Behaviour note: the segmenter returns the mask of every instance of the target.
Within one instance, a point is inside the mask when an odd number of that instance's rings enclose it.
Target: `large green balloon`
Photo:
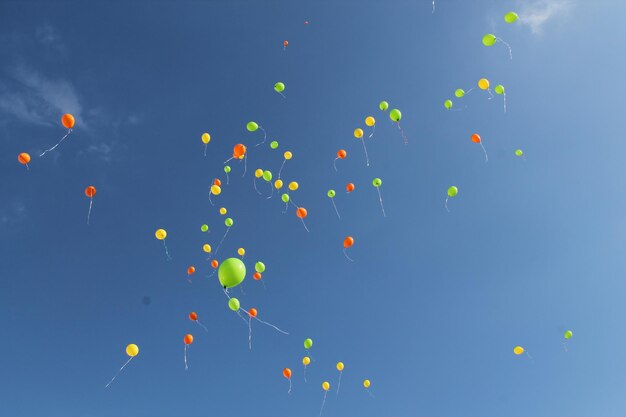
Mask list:
[[[277,82],[274,87],[275,91],[280,93],[281,92],[285,90],[285,84],[281,82]]]
[[[394,109],[390,111],[389,116],[391,120],[395,122],[399,122],[401,120],[402,116],[401,112],[397,109]]]
[[[262,176],[264,180],[269,182],[270,181],[272,180],[272,175],[271,171],[267,170],[265,170]]]
[[[505,90],[503,85],[499,84],[494,89],[495,93],[499,95],[500,95],[504,94]]]
[[[385,111],[387,110],[389,106],[388,102],[384,101],[381,101],[379,104],[379,106],[380,110]]]
[[[519,157],[523,156],[523,151],[521,149],[518,149],[515,151],[515,155]]]
[[[281,197],[281,198],[284,203],[288,203],[290,199],[289,194],[285,193],[283,193]]]
[[[381,186],[382,184],[382,180],[379,178],[374,178],[372,182],[373,186],[377,188]]]
[[[451,109],[453,105],[453,102],[449,99],[444,102],[444,107],[447,109]]]
[[[226,218],[225,220],[225,224],[227,227],[231,227],[234,223],[233,219],[231,218]]]
[[[564,334],[564,338],[566,339],[570,339],[573,335],[573,332],[571,330],[567,330]]]
[[[255,271],[259,273],[263,273],[264,272],[266,268],[263,262],[259,261],[255,263]]]
[[[496,42],[497,38],[495,35],[491,34],[487,34],[483,36],[482,43],[486,46],[493,46]]]
[[[304,340],[304,345],[305,349],[310,349],[312,347],[313,343],[312,339],[308,338]]]
[[[332,189],[328,191],[327,194],[329,198],[334,198],[336,194],[334,189],[333,191]]]
[[[454,91],[456,92],[454,93],[457,98],[461,98],[465,95],[465,91],[462,89],[458,89]]]
[[[453,186],[449,187],[447,192],[449,197],[455,197],[458,193],[458,189],[456,186]]]
[[[218,270],[218,276],[219,280],[223,287],[227,288],[231,288],[236,286],[240,284],[245,278],[246,272],[246,268],[244,263],[238,258],[228,258],[221,263]]]
[[[256,122],[252,121],[251,121],[247,123],[246,127],[248,131],[253,132],[257,130],[259,126],[258,125]]]
[[[231,171],[231,167],[227,165],[224,168],[224,172],[226,173],[230,173]]]
[[[236,298],[230,298],[228,302],[228,305],[230,309],[234,311],[238,311],[240,308],[240,303],[238,299]]]
[[[207,232],[209,229],[208,225],[204,224],[201,227],[201,231],[203,232]]]
[[[517,21],[519,17],[518,17],[517,13],[513,12],[509,12],[505,14],[504,18],[505,22],[510,24],[515,22]]]
[[[272,141],[270,144],[270,148],[273,149],[277,149],[279,147],[279,143],[276,141]]]

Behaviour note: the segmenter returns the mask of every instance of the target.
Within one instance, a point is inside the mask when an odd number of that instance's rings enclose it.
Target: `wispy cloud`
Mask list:
[[[22,201],[15,200],[0,208],[0,225],[6,225],[10,224],[17,223],[25,219],[26,215],[26,208]]]
[[[519,22],[530,27],[533,33],[537,34],[541,34],[546,23],[556,17],[568,12],[572,6],[574,2],[573,0],[536,0],[532,1],[524,1],[521,5]]]

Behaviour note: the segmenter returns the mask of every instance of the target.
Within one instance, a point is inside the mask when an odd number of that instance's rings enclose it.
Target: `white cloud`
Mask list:
[[[533,33],[537,34],[541,34],[545,23],[557,16],[568,12],[573,3],[573,0],[536,0],[532,1],[523,1],[520,11],[520,18],[519,22],[530,27]]]

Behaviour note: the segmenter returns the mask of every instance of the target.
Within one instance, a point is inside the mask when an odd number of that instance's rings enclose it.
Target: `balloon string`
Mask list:
[[[268,182],[271,191],[270,196],[267,197],[267,199],[268,199],[272,198],[273,194],[273,190],[274,188],[272,184],[271,185],[271,181],[269,182]]]
[[[230,158],[223,162],[225,163],[222,164],[225,164],[232,160],[233,158],[234,160],[234,156]]]
[[[254,318],[263,324],[273,328],[279,332],[285,334],[285,335],[289,335],[289,333],[285,331],[282,330],[276,326],[270,323],[266,322],[262,320],[257,317]]]
[[[249,336],[249,350],[253,349],[252,348],[251,346],[252,342],[252,331],[251,322],[251,318],[250,315],[248,320]]]
[[[365,142],[363,138],[361,138],[362,143],[364,148],[366,159],[366,166],[369,166],[369,160],[368,153],[366,147]]]
[[[371,393],[369,389],[366,388],[366,392],[368,393],[371,398],[375,398],[373,394]]]
[[[336,162],[339,158],[338,157],[334,159],[333,164],[335,171],[338,172],[338,170],[336,166]]]
[[[281,213],[285,214],[287,212],[289,204],[289,203],[288,201],[285,205],[285,210]]]
[[[90,201],[88,214],[87,219],[87,223],[89,226],[90,218],[90,214],[92,209],[93,201],[93,197],[90,197]]]
[[[257,147],[264,143],[265,143],[267,137],[266,132],[262,127],[262,126],[259,125],[258,128],[264,133],[264,137],[262,141],[256,144],[255,147]]]
[[[432,3],[432,14],[434,14],[435,10],[435,0],[433,0]]]
[[[340,219],[341,219],[340,214],[339,216],[338,210],[334,201],[334,198],[331,198],[331,201],[338,217]]]
[[[563,347],[565,352],[568,352],[567,345],[566,346],[566,341],[563,342]]]
[[[184,347],[184,356],[185,370],[188,370],[187,357],[187,344],[185,344]]]
[[[214,206],[215,205],[212,200],[211,196],[213,195],[212,191],[210,191],[209,194],[209,201],[212,206]]]
[[[289,387],[288,392],[289,396],[291,394],[292,386],[291,378],[289,378]]]
[[[230,229],[230,227],[227,227],[227,229],[221,240],[218,245],[215,252],[215,254],[216,256],[224,240]]]
[[[372,138],[373,134],[374,136],[376,126],[374,124],[373,127],[371,134],[367,137],[370,138]]]
[[[120,368],[111,380],[105,387],[106,388],[115,380],[120,373],[130,362],[133,358],[134,357],[130,357],[126,363]]]
[[[247,152],[244,157],[244,171],[242,175],[242,177],[244,177],[247,171]]]
[[[339,376],[338,385],[336,395],[338,395],[340,388],[341,383],[342,371],[340,371]]]
[[[304,227],[307,232],[310,232],[306,225],[304,221],[305,220],[301,218],[300,220],[301,220]]]
[[[485,159],[487,163],[488,161],[488,156],[486,151],[482,143],[483,142],[479,142],[480,145],[485,155]]]
[[[384,217],[386,217],[385,209],[384,208],[383,204],[382,195],[381,195],[379,187],[376,187],[377,190],[379,195],[379,199],[382,211]]]
[[[325,402],[327,395],[328,391],[325,391],[325,392],[322,404],[320,411],[319,416],[320,417],[322,416],[322,412],[325,404]]]
[[[401,127],[399,122],[397,122],[397,126],[401,133],[402,138],[405,145],[408,145],[408,139],[405,134],[402,128]]]
[[[494,98],[494,96],[490,88],[487,89],[489,90],[487,90],[490,96],[488,99],[490,100]]]
[[[229,175],[230,174],[226,173],[227,181],[227,186],[229,183]]]
[[[348,256],[346,251],[347,249],[348,248],[344,248],[343,251],[344,255],[349,261],[354,262],[354,260]]]
[[[281,174],[287,160],[288,159],[284,159],[279,170],[278,177],[278,179],[281,179]]]
[[[306,384],[307,382],[306,375],[306,371],[307,367],[308,366],[304,365],[304,380]]]
[[[204,155],[205,158],[206,156],[208,144],[205,144]]]
[[[165,249],[165,251],[167,258],[168,261],[172,259],[169,253],[168,249],[166,245],[165,240],[163,240],[163,244]]]
[[[29,165],[27,164],[25,164],[27,168],[27,171],[29,171]]]
[[[285,99],[286,99],[286,96],[281,92],[277,92]]]
[[[256,182],[257,180],[256,175],[253,181],[254,188],[257,193],[257,194],[262,195],[264,195],[258,190]]]
[[[506,113],[506,92],[503,93],[504,99],[504,113]]]
[[[512,54],[512,50],[509,44],[503,40],[499,38],[496,38],[496,41],[498,41],[502,43],[508,48],[511,61],[513,59]]]
[[[448,203],[449,197],[450,196],[446,197],[445,203],[445,207],[448,212],[450,212],[449,208],[448,210],[448,205],[447,205]]]
[[[197,320],[194,321],[199,325],[208,333],[208,330],[205,325],[204,325],[200,322]]]
[[[46,150],[41,154],[38,156],[40,157],[44,156],[47,153],[52,151],[61,144],[61,143],[72,131],[72,129],[69,129],[67,134],[61,138],[61,140],[51,148],[47,150]]]

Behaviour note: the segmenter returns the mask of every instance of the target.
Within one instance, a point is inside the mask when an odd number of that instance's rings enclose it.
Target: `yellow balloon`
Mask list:
[[[486,78],[483,78],[478,81],[478,87],[483,90],[485,90],[489,89],[490,83]]]
[[[221,189],[220,186],[216,185],[212,185],[210,191],[211,189],[211,193],[215,195],[219,195],[221,193]]]
[[[263,174],[263,170],[261,169],[256,169],[255,172],[255,177],[257,178],[261,178]]]
[[[208,144],[210,142],[211,138],[209,133],[203,133],[201,137],[202,141],[204,144]]]
[[[274,185],[277,190],[278,189],[282,188],[283,184],[283,181],[279,179],[274,182]]]
[[[225,215],[227,213],[227,209],[223,207],[219,209],[219,211],[221,215]]]
[[[337,370],[341,372],[342,370],[343,372],[344,366],[343,362],[338,362],[336,365]]]
[[[311,361],[309,357],[308,356],[304,356],[306,357],[303,357],[302,362],[304,366],[308,366],[309,365]]]
[[[524,348],[520,346],[515,346],[513,350],[515,355],[520,355],[524,353]]]
[[[292,159],[293,154],[291,153],[293,152],[287,151],[284,153],[284,157],[287,161],[288,160]]]
[[[211,247],[209,244],[204,244],[203,247],[203,251],[207,253],[211,253],[212,248]]]
[[[362,138],[362,137],[364,133],[362,129],[358,128],[354,130],[354,134],[355,138]]]
[[[155,233],[156,238],[159,240],[163,240],[166,238],[167,234],[167,232],[163,229],[158,229]]]
[[[371,116],[367,116],[365,120],[365,124],[370,127],[374,126],[375,124],[375,118]]]
[[[237,251],[238,255],[243,257],[245,254],[245,249],[243,248],[239,248]]]
[[[370,380],[367,379],[363,381],[363,385],[366,389],[370,387],[371,383]]]
[[[241,160],[244,159],[246,155],[245,154],[240,156],[237,158]]]
[[[299,184],[298,183],[294,181],[289,183],[288,188],[292,191],[294,191],[298,189],[299,188]]]
[[[128,344],[126,348],[126,353],[129,357],[133,357],[139,354],[139,349],[137,345],[135,344]]]
[[[329,382],[326,381],[322,383],[322,386],[323,390],[327,391],[330,389],[330,385]]]

